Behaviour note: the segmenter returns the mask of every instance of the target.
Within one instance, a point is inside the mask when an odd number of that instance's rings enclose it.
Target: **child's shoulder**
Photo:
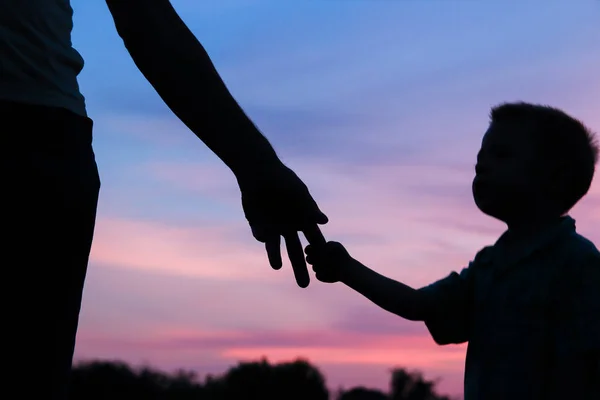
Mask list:
[[[476,265],[489,263],[493,258],[495,253],[496,249],[494,245],[489,245],[480,249],[476,254],[471,263],[472,264]]]
[[[568,275],[577,276],[584,279],[587,277],[597,277],[600,273],[600,252],[594,243],[590,240],[578,233],[574,232],[564,238],[559,245],[564,267],[568,270]]]
[[[565,237],[562,241],[561,246],[571,260],[591,261],[600,261],[600,252],[593,242],[575,231],[573,233]]]

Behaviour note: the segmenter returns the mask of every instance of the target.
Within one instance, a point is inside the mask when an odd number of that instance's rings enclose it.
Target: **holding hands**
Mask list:
[[[350,276],[357,261],[353,259],[341,243],[333,241],[324,244],[312,245],[308,245],[305,250],[306,256],[306,261],[311,264],[318,280],[325,283],[344,282]]]
[[[275,162],[258,171],[247,168],[246,174],[238,173],[238,181],[241,192],[243,209],[255,239],[265,244],[266,252],[272,269],[280,269],[282,265],[280,246],[283,237],[297,284],[301,287],[307,287],[309,283],[309,276],[298,232],[302,232],[310,244],[321,245],[326,243],[318,225],[328,223],[328,218],[319,208],[306,186],[296,174],[281,162]]]

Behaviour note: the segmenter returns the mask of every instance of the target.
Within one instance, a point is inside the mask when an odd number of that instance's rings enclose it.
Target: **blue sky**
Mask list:
[[[597,78],[600,67],[600,1],[395,1],[389,0],[203,1],[179,0],[171,2],[205,47],[232,93],[276,148],[282,159],[299,173],[332,222],[323,229],[328,237],[346,242],[352,254],[382,272],[416,286],[431,282],[464,265],[481,247],[495,240],[503,226],[479,214],[470,197],[470,182],[477,149],[487,124],[489,108],[499,102],[520,100],[557,105],[599,131],[600,84]],[[134,362],[148,361],[163,368],[188,367],[207,372],[219,372],[241,357],[268,356],[274,359],[305,355],[323,368],[332,384],[385,386],[392,363],[423,369],[430,376],[442,376],[442,389],[460,394],[465,347],[438,348],[422,327],[401,321],[382,312],[346,288],[313,282],[305,291],[295,288],[290,269],[271,272],[261,248],[250,236],[243,218],[233,175],[172,114],[134,66],[116,33],[104,1],[72,0],[75,16],[74,44],[87,61],[79,80],[95,125],[94,145],[103,183],[96,236],[84,302],[77,356],[119,358]],[[596,180],[588,197],[573,212],[582,233],[599,242],[600,188]],[[177,351],[161,353],[159,340],[185,337]],[[234,338],[225,343],[193,341],[210,333]],[[314,344],[315,331],[322,336],[335,331],[339,340]],[[272,333],[272,347],[247,338]],[[370,320],[368,329],[355,321]]]

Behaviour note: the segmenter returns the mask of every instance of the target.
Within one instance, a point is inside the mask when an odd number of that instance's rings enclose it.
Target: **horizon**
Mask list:
[[[471,199],[473,167],[491,107],[502,102],[522,101],[552,105],[581,120],[595,132],[600,132],[600,105],[599,2],[520,2],[518,10],[502,2],[306,2],[293,5],[285,2],[232,0],[202,5],[190,0],[171,0],[176,10],[206,49],[232,94],[272,144],[284,162],[302,178],[330,222],[322,228],[325,238],[342,242],[354,257],[381,273],[415,287],[426,285],[466,266],[480,248],[493,243],[505,229],[502,224],[480,213]],[[76,15],[72,41],[87,62],[79,80],[95,128],[94,146],[102,183],[95,236],[85,288],[75,358],[79,359],[119,359],[135,365],[146,363],[166,371],[182,368],[218,375],[242,360],[288,361],[302,356],[321,369],[331,389],[361,385],[388,390],[389,370],[395,366],[421,370],[427,379],[441,378],[438,388],[441,394],[462,395],[465,345],[437,347],[423,324],[406,321],[384,311],[341,284],[322,284],[313,277],[308,289],[297,288],[288,259],[280,271],[271,270],[263,246],[252,238],[241,208],[238,189],[232,173],[171,113],[134,65],[117,34],[105,3],[71,0]],[[597,175],[588,194],[570,213],[576,219],[578,231],[598,245],[600,238],[600,179]]]

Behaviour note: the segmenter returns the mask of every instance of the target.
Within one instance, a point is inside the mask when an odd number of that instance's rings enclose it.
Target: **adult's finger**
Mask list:
[[[310,280],[305,260],[301,242],[297,232],[283,234],[284,237],[288,256],[290,260],[296,281],[299,287],[306,288],[309,284]]]
[[[267,237],[265,241],[265,246],[270,266],[275,270],[279,270],[282,266],[282,262],[280,242],[280,236],[277,234],[272,234]]]
[[[311,219],[315,219],[316,224],[328,224],[329,220],[326,214],[322,212],[317,203],[306,187],[306,193],[309,198],[308,203],[304,203],[309,205],[307,210],[309,214]]]
[[[326,244],[326,241],[319,227],[315,224],[303,230],[303,233],[310,245],[317,246],[321,246]]]
[[[314,203],[316,210],[316,222],[319,224],[326,224],[330,221],[329,220],[326,214],[325,214],[321,211],[315,201]]]

